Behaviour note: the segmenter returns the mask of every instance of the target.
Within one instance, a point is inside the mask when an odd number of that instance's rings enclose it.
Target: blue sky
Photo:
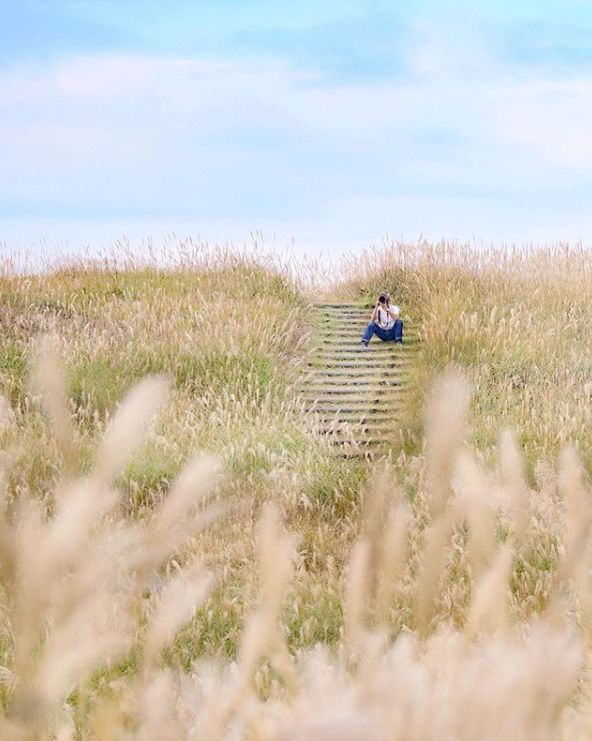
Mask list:
[[[419,2],[320,2],[147,0],[0,0],[0,242],[5,248],[65,245],[67,249],[107,247],[126,233],[133,241],[172,233],[242,243],[252,230],[261,230],[267,242],[280,246],[295,240],[298,251],[351,252],[387,238],[474,239],[478,242],[592,241],[592,3],[423,0]]]

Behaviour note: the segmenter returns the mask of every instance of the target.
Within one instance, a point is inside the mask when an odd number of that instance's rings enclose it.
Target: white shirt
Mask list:
[[[392,317],[386,310],[379,306],[378,311],[378,323],[382,328],[387,329],[391,329],[394,325],[396,321]],[[400,314],[400,308],[394,304],[389,307],[390,311],[398,317]]]

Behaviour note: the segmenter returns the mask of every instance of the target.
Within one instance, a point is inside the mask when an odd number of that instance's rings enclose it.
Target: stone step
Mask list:
[[[387,385],[381,386],[377,384],[366,386],[353,386],[346,388],[342,386],[316,386],[311,388],[307,388],[303,395],[304,400],[311,400],[338,397],[345,399],[353,397],[357,398],[374,399],[384,395],[389,396],[400,394],[405,387],[399,383],[392,383]]]
[[[370,317],[373,311],[373,307],[363,308],[348,307],[343,309],[331,308],[324,309],[316,312],[316,317],[324,318],[326,317],[331,318],[339,318],[344,317],[344,318],[364,316],[365,317]]]
[[[335,437],[347,437],[354,439],[369,437],[373,437],[381,439],[390,439],[399,434],[399,426],[394,425],[382,427],[367,427],[350,425],[346,426],[324,425],[319,425],[312,428],[312,431],[322,434],[332,435]]]
[[[354,343],[352,344],[361,345],[362,332],[363,328],[360,327],[356,332],[346,337],[337,337],[330,333],[323,336],[316,335],[314,338],[316,345],[322,345],[327,343],[336,345]],[[405,335],[402,343],[396,343],[393,341],[383,341],[377,338],[370,339],[369,348],[375,348],[402,349],[408,346],[415,346],[418,342],[417,338],[409,340]]]
[[[312,386],[325,385],[332,388],[337,386],[350,387],[375,383],[381,386],[408,384],[413,377],[411,373],[392,367],[387,367],[382,369],[368,369],[355,375],[344,376],[339,374],[333,375],[327,375],[327,369],[318,369],[314,372],[311,372],[301,383],[299,387],[303,389]]]
[[[351,356],[348,354],[341,356],[333,359],[337,361],[346,361],[348,366],[347,372],[355,372],[355,368],[376,368],[379,370],[382,368],[395,368],[405,370],[414,367],[414,358],[410,356],[404,355],[386,356],[382,357],[376,356]],[[308,362],[308,367],[323,370],[323,366],[319,365],[320,358],[316,358]],[[323,354],[323,358],[327,360],[326,354]],[[339,364],[336,369],[339,370]]]
[[[410,374],[414,366],[412,362],[402,363],[387,357],[381,363],[381,359],[372,359],[368,362],[359,362],[355,356],[345,354],[336,358],[319,358],[308,366],[308,373],[316,372],[323,373],[330,371],[335,375],[354,375],[363,373],[382,374],[388,373],[390,375],[394,373]]]
[[[361,343],[362,331],[361,330],[346,336],[336,336],[331,334],[325,335],[316,334],[313,341],[315,350],[343,346],[349,346],[353,345],[361,349]],[[375,339],[371,340],[369,344],[369,349],[373,350],[378,347],[388,348],[392,351],[396,351],[399,354],[404,351],[408,353],[416,353],[420,344],[418,340],[414,339],[409,339],[405,335],[403,343],[385,342]]]
[[[367,301],[359,300],[361,301],[341,301],[338,300],[334,301],[325,301],[313,304],[316,309],[332,308],[353,307],[358,307],[365,308],[371,306]]]
[[[354,375],[345,376],[342,374],[328,374],[327,371],[318,371],[310,374],[304,379],[300,385],[302,389],[313,386],[325,385],[332,388],[336,386],[347,387],[354,387],[372,384],[377,384],[381,386],[396,385],[400,385],[408,382],[412,377],[411,373],[406,373],[398,369],[388,369],[385,371],[368,371]]]
[[[318,354],[327,355],[338,355],[344,353],[355,353],[369,357],[376,356],[385,356],[400,357],[402,354],[413,355],[415,349],[411,343],[387,343],[370,343],[365,347],[359,338],[356,340],[350,340],[342,342],[317,342],[314,347],[314,351]]]
[[[348,346],[335,346],[334,348],[326,346],[316,348],[319,355],[325,358],[330,357],[338,358],[345,355],[365,355],[368,357],[396,357],[396,352],[400,353],[404,351],[402,345],[398,351],[391,347],[371,346],[365,348],[359,343]]]
[[[371,448],[375,446],[388,445],[392,438],[386,437],[381,438],[369,437],[356,438],[355,440],[346,438],[329,435],[325,435],[327,442],[332,445],[350,446],[353,448]]]
[[[352,384],[347,386],[340,384],[326,385],[322,384],[318,385],[307,385],[301,389],[301,394],[305,395],[305,398],[321,398],[326,395],[331,396],[343,394],[344,396],[357,395],[365,397],[399,393],[407,384],[397,380],[383,382],[377,381],[369,384],[361,385],[356,385]]]
[[[364,442],[360,444],[344,440],[332,439],[328,437],[324,439],[328,444],[331,454],[335,454],[338,457],[362,458],[375,459],[377,455],[389,455],[392,451],[393,441],[385,440],[378,440],[368,443]]]
[[[349,338],[359,336],[362,334],[368,323],[343,326],[340,325],[335,327],[325,326],[319,327],[317,331],[317,336],[337,338]],[[418,333],[404,327],[404,338],[416,340],[420,338]]]
[[[412,343],[386,343],[370,342],[366,347],[361,343],[361,335],[357,337],[340,341],[315,339],[313,347],[313,352],[324,355],[331,354],[338,354],[342,352],[354,352],[368,357],[377,356],[390,355],[395,358],[400,357],[404,354],[409,355],[416,354],[416,349]]]
[[[326,358],[324,362],[319,360],[317,365],[309,365],[309,372],[316,371],[320,372],[331,371],[340,372],[344,370],[349,371],[356,371],[362,373],[394,373],[405,368],[395,362],[376,362],[362,363],[356,362],[355,358],[351,358],[346,355],[340,358]],[[406,366],[409,368],[413,366]]]
[[[376,446],[386,446],[393,442],[393,437],[364,437],[355,439],[331,435],[324,435],[326,441],[331,445],[350,446],[354,448],[371,449]]]
[[[399,422],[399,418],[400,410],[391,406],[388,410],[377,412],[365,413],[360,411],[350,412],[319,412],[319,416],[324,423],[357,425],[376,424],[380,424],[397,426]]]
[[[336,336],[331,332],[321,335],[315,335],[314,339],[318,344],[325,343],[339,344],[344,343],[351,343],[360,344],[363,331],[363,327],[359,327],[355,332],[351,332],[348,336]],[[383,341],[375,337],[370,340],[369,345],[370,348],[377,347],[395,349],[403,349],[407,347],[416,347],[419,343],[419,339],[415,336],[410,337],[406,334],[404,334],[402,343],[397,343],[391,340],[387,341]]]
[[[368,374],[382,376],[388,374],[389,378],[399,373],[404,373],[411,377],[410,365],[406,368],[389,363],[379,364],[357,364],[346,361],[342,362],[332,362],[326,363],[321,366],[313,366],[309,367],[308,373],[315,373],[320,374],[331,373],[337,375],[347,372],[353,376],[368,375]]]
[[[391,439],[398,431],[398,426],[392,425],[375,426],[361,425],[348,425],[323,424],[316,426],[315,430],[324,434],[346,437],[353,437],[353,439],[364,439],[370,437],[385,439]]]
[[[311,402],[319,400],[341,399],[345,400],[356,399],[365,400],[374,402],[377,398],[394,399],[400,396],[406,389],[406,384],[391,384],[387,385],[369,384],[364,386],[360,385],[346,387],[330,386],[307,387],[300,390],[300,396],[306,402]]]
[[[381,376],[386,374],[390,377],[395,374],[399,373],[403,375],[408,374],[409,370],[413,367],[411,363],[399,363],[397,364],[382,366],[359,366],[340,368],[315,368],[310,370],[306,380],[310,380],[313,377],[339,378],[345,381],[369,377],[373,378],[377,375]]]
[[[395,379],[391,382],[383,383],[379,381],[365,385],[323,384],[314,385],[310,384],[300,387],[300,395],[307,395],[311,398],[322,398],[324,395],[323,391],[327,390],[327,396],[334,396],[340,392],[340,389],[345,389],[348,396],[355,394],[362,398],[370,398],[392,394],[398,394],[402,389],[406,389],[408,384]]]
[[[326,329],[330,327],[338,328],[340,327],[349,328],[357,326],[366,326],[371,320],[371,314],[338,314],[332,315],[316,316],[314,322],[317,327]],[[402,317],[404,327],[410,330],[415,327],[414,323]]]
[[[374,458],[390,454],[392,437],[398,433],[400,414],[406,387],[412,377],[413,366],[420,339],[417,324],[404,319],[404,344],[384,343],[375,337],[367,349],[360,345],[362,333],[370,318],[373,306],[363,303],[334,301],[315,305],[313,337],[316,347],[301,386],[301,398],[306,408],[314,417],[313,430],[326,437],[336,455],[347,458]]]
[[[309,412],[314,412],[320,419],[333,420],[340,418],[344,415],[355,415],[363,416],[367,419],[377,415],[382,415],[385,417],[398,409],[394,404],[380,405],[367,405],[363,407],[355,404],[350,404],[344,403],[339,405],[311,405],[308,409]]]
[[[313,361],[318,368],[318,362],[335,362],[344,361],[366,365],[381,367],[385,365],[392,366],[400,365],[406,361],[409,363],[414,360],[412,353],[406,353],[380,352],[375,352],[371,350],[365,350],[358,347],[354,347],[350,349],[340,350],[331,350],[327,348],[318,349],[314,361]]]
[[[335,415],[341,413],[350,412],[355,413],[369,417],[377,413],[387,414],[400,409],[401,405],[401,398],[394,397],[377,399],[376,398],[340,397],[310,397],[306,399],[302,399],[306,408],[310,411],[316,411],[322,415],[330,414]]]
[[[371,390],[381,391],[385,389],[403,387],[407,385],[409,380],[399,374],[393,374],[389,375],[375,375],[373,378],[367,379],[346,380],[333,378],[326,381],[316,377],[300,387],[301,391],[316,390],[320,388],[326,388],[332,393],[338,392],[339,389],[356,390],[361,390],[367,387]]]
[[[315,312],[315,318],[327,318],[331,319],[340,318],[361,317],[359,316],[371,318],[373,311],[373,307],[369,307],[365,308],[346,308],[342,309],[330,308]],[[404,313],[400,317],[405,321],[414,321]]]

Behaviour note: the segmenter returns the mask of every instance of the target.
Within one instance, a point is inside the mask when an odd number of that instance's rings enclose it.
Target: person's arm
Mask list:
[[[370,318],[371,321],[377,321],[379,303],[377,303],[374,308]]]
[[[387,310],[387,311],[390,316],[394,319],[398,319],[400,315],[392,310],[389,306]]]

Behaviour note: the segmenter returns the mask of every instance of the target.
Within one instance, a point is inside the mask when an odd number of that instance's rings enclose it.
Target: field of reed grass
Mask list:
[[[456,245],[394,245],[343,263],[334,280],[315,285],[279,263],[221,250],[184,256],[174,264],[71,264],[37,274],[4,269],[0,278],[1,502],[0,513],[0,737],[10,739],[585,739],[592,731],[590,530],[592,517],[588,314],[592,259],[584,249],[558,247],[526,251],[480,251]],[[421,334],[421,350],[392,458],[373,463],[336,457],[303,408],[296,385],[310,354],[310,303],[316,296],[367,300],[386,287]]]

